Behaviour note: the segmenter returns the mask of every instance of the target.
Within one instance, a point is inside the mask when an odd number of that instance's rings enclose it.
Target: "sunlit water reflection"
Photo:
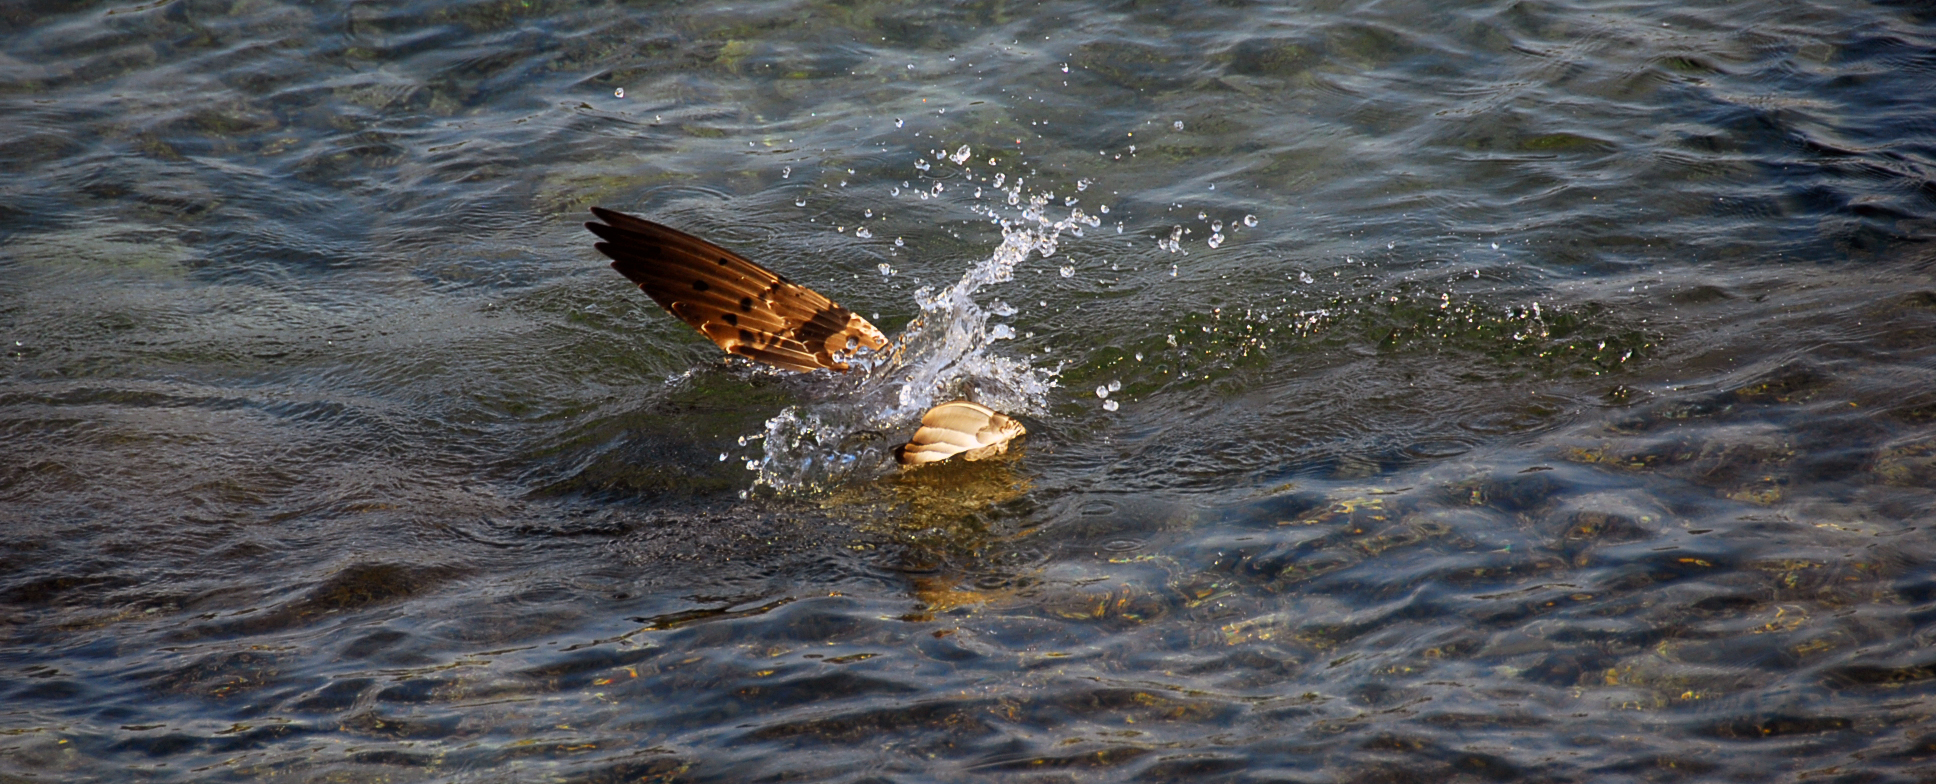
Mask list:
[[[1267,3],[365,3],[183,2],[0,10],[0,348],[0,780],[758,781],[1919,780],[1933,763],[1931,514],[1936,513],[1936,188],[1936,18],[1918,4]],[[791,377],[733,363],[606,268],[580,225],[597,203],[710,237],[833,297],[908,342],[864,373]],[[1019,414],[1030,433],[1003,459],[898,472],[887,455],[927,405],[963,394]]]

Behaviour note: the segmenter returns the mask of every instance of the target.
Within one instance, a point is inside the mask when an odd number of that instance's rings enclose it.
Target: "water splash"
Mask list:
[[[1012,281],[1016,267],[1033,255],[1053,257],[1063,234],[1098,221],[1077,208],[1058,220],[1045,214],[1053,194],[1031,194],[1019,217],[1001,217],[991,209],[983,213],[1002,230],[1002,244],[946,289],[923,288],[915,293],[921,313],[887,352],[856,360],[856,371],[838,378],[813,402],[789,407],[765,423],[763,454],[747,466],[758,473],[754,486],[778,493],[815,492],[845,481],[884,474],[894,467],[892,452],[930,407],[963,396],[1009,414],[1041,414],[1055,382],[1056,368],[1036,368],[1024,360],[990,352],[993,343],[1015,337],[1013,327],[990,319],[1015,315],[1016,309],[998,299],[985,309],[974,297],[986,287]]]

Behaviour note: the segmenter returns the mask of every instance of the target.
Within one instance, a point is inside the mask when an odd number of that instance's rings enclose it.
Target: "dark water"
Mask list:
[[[1936,755],[1936,14],[1911,2],[1160,2],[322,3],[165,1],[138,5],[16,2],[0,5],[0,632],[0,781],[1928,781]],[[996,250],[994,174],[1103,220],[977,296],[1013,304],[1015,338],[989,348],[1058,382],[1022,416],[1031,432],[1009,460],[789,484],[754,437],[785,411],[841,412],[839,386],[737,367],[606,269],[580,226],[592,204],[640,212],[732,245],[899,332],[917,315],[916,288],[948,285]],[[787,458],[854,454],[808,440]]]

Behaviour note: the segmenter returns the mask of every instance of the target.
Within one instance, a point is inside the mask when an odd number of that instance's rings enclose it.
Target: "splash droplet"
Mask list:
[[[1179,120],[1173,123],[1173,128],[1178,131],[1184,130],[1184,123]]]
[[[615,97],[621,99],[625,97],[625,93],[624,88],[620,87],[615,90]]]
[[[1104,385],[1099,385],[1095,390],[1096,396],[1101,399],[1107,399],[1109,395],[1109,389]]]
[[[803,207],[806,205],[806,201],[803,197],[802,198],[798,198],[794,201],[795,207]]]
[[[1061,277],[1066,278],[1072,278],[1075,273],[1075,268],[1071,265],[1065,265],[1060,268]]]
[[[1119,409],[1119,405],[1117,401],[1113,400],[1105,400],[1102,405],[1105,411],[1114,412]]]
[[[857,228],[855,236],[864,239],[871,239],[873,236],[870,230],[864,227]]]
[[[1256,216],[1248,213],[1243,219],[1243,222],[1246,227],[1255,227],[1258,223]]]

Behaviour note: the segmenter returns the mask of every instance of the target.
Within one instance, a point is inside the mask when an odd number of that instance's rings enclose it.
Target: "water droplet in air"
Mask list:
[[[1197,220],[1208,220],[1207,212],[1200,211],[1197,215]]]
[[[1314,278],[1307,273],[1309,272],[1300,271],[1298,276],[1300,283],[1309,284],[1314,282]]]
[[[620,98],[625,98],[625,93],[624,88],[620,87],[615,90],[615,97]]]
[[[1137,362],[1141,362],[1144,360],[1144,356],[1142,352],[1135,352],[1134,357]]]
[[[1108,388],[1110,392],[1115,392],[1121,390],[1121,384],[1120,380],[1111,380],[1108,384]]]
[[[746,470],[753,471],[759,471],[759,461],[752,459],[748,459],[746,462]]]
[[[948,157],[956,164],[962,164],[970,157],[971,151],[969,145],[963,145],[952,155]]]
[[[1101,399],[1105,399],[1108,398],[1110,390],[1104,385],[1099,385],[1095,390],[1096,396]]]
[[[1004,186],[1005,178],[1005,174],[999,172],[995,177],[992,183],[993,187],[1000,189]]]
[[[785,179],[790,177],[791,171],[791,166],[786,166],[788,167],[783,167],[782,178]]]
[[[1208,240],[1209,247],[1214,249],[1220,247],[1224,240],[1224,236],[1220,233],[1213,233]]]
[[[794,202],[796,207],[804,207],[806,203],[805,198],[797,198]]]
[[[873,236],[870,230],[864,227],[857,228],[855,236],[864,239],[871,239]]]
[[[902,238],[897,237],[894,242],[895,247],[903,247],[905,243]]]
[[[869,208],[864,210],[864,217],[870,218],[873,217],[873,211]]]
[[[1184,124],[1181,120],[1173,122],[1173,129],[1180,131],[1184,129]]]
[[[890,264],[884,262],[878,264],[877,268],[880,274],[884,276],[891,276],[896,273]]]
[[[1106,411],[1113,412],[1119,410],[1119,405],[1117,401],[1113,400],[1105,400],[1102,406]]]
[[[1243,222],[1246,227],[1255,227],[1258,222],[1256,216],[1248,214],[1244,217]]]
[[[900,118],[896,118],[894,123],[897,128],[903,127],[904,121]]]
[[[1075,268],[1072,266],[1064,266],[1060,268],[1060,273],[1063,278],[1072,278],[1075,272]]]
[[[729,459],[729,455],[727,453],[721,452],[718,458],[719,462],[725,462]]]
[[[1066,62],[1061,65],[1061,71],[1064,73],[1070,73],[1070,67]]]
[[[924,159],[918,159],[915,167],[917,170],[925,172],[930,171],[931,165]]]

